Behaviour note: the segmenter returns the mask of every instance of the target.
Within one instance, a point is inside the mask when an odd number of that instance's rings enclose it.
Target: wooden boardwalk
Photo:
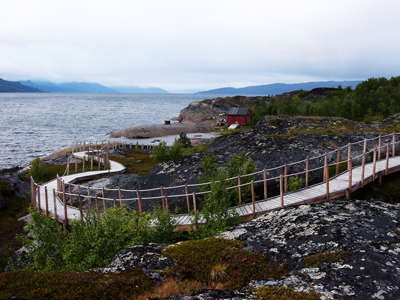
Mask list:
[[[282,176],[271,178],[267,178],[265,169],[252,174],[264,174],[263,180],[258,180],[241,184],[240,179],[248,175],[235,177],[227,180],[238,179],[238,184],[229,188],[239,190],[239,200],[241,196],[241,187],[251,185],[252,201],[229,209],[243,217],[254,217],[275,209],[341,197],[349,198],[352,192],[377,179],[400,170],[400,156],[396,156],[396,147],[400,142],[395,141],[396,133],[386,137],[389,142],[383,143],[384,137],[354,143],[336,150],[337,156],[337,161],[328,165],[328,153],[316,159],[325,158],[324,165],[313,169],[324,171],[324,181],[310,186],[291,192],[287,192],[287,179],[291,176],[306,176],[307,183],[309,174],[308,166],[309,159],[291,164],[306,162],[305,171],[293,174],[287,174],[287,166],[283,166]],[[82,208],[82,198],[92,200],[93,196],[85,196],[81,194],[66,193],[65,184],[72,184],[79,180],[88,179],[102,175],[125,172],[125,168],[122,164],[110,160],[110,170],[89,171],[60,177],[41,186],[32,182],[32,200],[37,208],[56,218],[67,226],[70,221],[78,220],[84,217],[85,212]],[[103,198],[95,196],[96,206],[98,206],[97,200],[104,201],[112,201],[115,207],[116,202],[133,201],[138,204],[138,210],[142,212],[141,202],[156,199],[161,199],[163,207],[168,208],[168,198],[181,197],[187,206],[188,212],[196,211],[196,197],[209,192],[188,192],[188,184],[176,187],[162,187],[145,190],[125,190],[138,193],[136,198],[128,199],[110,199],[104,198],[104,188],[103,192]],[[191,225],[195,221],[192,212],[175,216],[178,225]],[[268,181],[278,181],[280,192],[278,196],[267,197],[267,185]],[[254,184],[264,185],[264,199],[255,201]],[[67,201],[62,201],[66,195],[79,197],[79,207],[67,205]],[[187,191],[183,194],[173,195],[166,195],[164,190],[171,190],[184,187]],[[155,197],[142,197],[140,193],[157,190],[161,191],[161,196]],[[362,153],[352,157],[351,152],[351,147],[358,144],[363,148]],[[83,159],[87,155],[84,150],[73,154],[76,158]],[[339,174],[338,172],[339,164],[347,163],[347,170]],[[367,144],[376,141],[377,146],[367,152]],[[340,152],[348,153],[347,160],[340,161]],[[336,168],[336,176],[329,176],[331,167]],[[190,187],[204,186],[206,184],[195,184]],[[358,162],[358,166],[353,166],[353,162]],[[121,192],[118,188],[113,190]],[[370,157],[374,158],[368,162]],[[201,218],[198,222],[202,222]],[[269,169],[274,170],[279,168]]]

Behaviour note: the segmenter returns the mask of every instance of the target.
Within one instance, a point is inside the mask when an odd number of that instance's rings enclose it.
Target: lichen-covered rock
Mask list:
[[[356,201],[352,202],[344,201],[333,201],[315,205],[305,205],[295,208],[274,211],[220,235],[221,237],[238,239],[244,241],[247,249],[259,252],[282,261],[286,261],[292,268],[290,276],[277,280],[252,281],[246,288],[250,293],[255,288],[262,286],[289,286],[298,291],[306,291],[311,288],[322,295],[324,299],[400,299],[400,206],[377,202]],[[319,265],[307,265],[307,258],[313,255],[319,255]],[[338,261],[332,261],[332,255],[327,256],[326,253],[335,254],[346,253],[346,255],[336,255]]]
[[[137,245],[120,251],[106,268],[100,269],[104,273],[116,273],[129,272],[135,269],[139,268],[154,281],[161,281],[163,278],[160,272],[168,267],[172,266],[175,262],[162,255],[162,251],[166,245],[151,243],[144,245]]]

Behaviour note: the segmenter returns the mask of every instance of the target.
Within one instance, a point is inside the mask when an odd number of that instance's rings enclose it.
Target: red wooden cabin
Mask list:
[[[251,120],[251,110],[247,107],[232,107],[227,114],[227,126],[237,123],[242,126],[249,124]]]

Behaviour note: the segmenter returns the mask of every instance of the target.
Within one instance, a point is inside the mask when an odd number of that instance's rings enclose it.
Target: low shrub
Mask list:
[[[265,286],[257,289],[255,293],[257,298],[261,300],[319,300],[320,296],[316,292],[312,291],[308,292],[296,292],[293,288],[287,287],[275,287]]]
[[[33,299],[88,300],[108,299],[112,300],[117,299],[135,299],[136,296],[150,290],[152,286],[151,280],[140,270],[135,270],[127,273],[115,274],[108,274],[89,272],[43,272],[25,271],[0,273],[0,298],[3,299],[14,297]]]
[[[244,285],[251,280],[266,278],[278,278],[282,276],[286,273],[285,266],[274,263],[270,261],[265,257],[258,253],[245,250],[241,248],[241,243],[237,241],[214,238],[203,240],[198,240],[186,241],[166,248],[163,253],[165,256],[175,260],[176,265],[167,270],[166,273],[181,280],[193,280],[208,284],[212,283],[217,284],[226,289],[232,289],[240,287]]]
[[[296,177],[291,176],[293,177],[289,177],[288,182],[288,191],[291,192],[301,189],[303,186],[303,179],[300,177],[294,176]]]
[[[182,233],[174,231],[175,227],[174,220],[167,210],[157,209],[151,214],[142,214],[136,211],[129,211],[123,208],[108,208],[103,214],[98,215],[93,211],[89,211],[84,220],[71,223],[70,232],[63,232],[61,225],[56,221],[35,211],[31,211],[32,221],[26,228],[30,235],[20,237],[23,244],[29,251],[28,256],[30,262],[25,269],[34,270],[49,271],[60,270],[83,271],[93,268],[105,267],[120,250],[138,244],[143,244],[151,242],[174,242],[183,237]],[[151,223],[155,220],[155,226]]]
[[[352,251],[338,250],[340,251],[328,252],[321,252],[305,257],[305,262],[308,268],[309,267],[317,267],[324,263],[332,263],[341,261],[346,259],[354,253]]]

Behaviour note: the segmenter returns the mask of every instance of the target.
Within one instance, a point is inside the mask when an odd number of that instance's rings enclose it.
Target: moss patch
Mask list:
[[[24,198],[16,197],[12,191],[10,185],[6,182],[0,181],[0,193],[7,198],[7,208],[0,210],[0,273],[4,268],[7,263],[8,259],[17,249],[21,247],[21,243],[15,239],[16,235],[23,233],[23,229],[24,223],[17,220],[19,218],[27,214],[29,205],[29,200]]]
[[[88,272],[39,272],[25,271],[4,273],[0,273],[0,298],[8,298],[13,296],[31,299],[45,299],[76,300],[83,299],[87,300],[110,299],[135,299],[135,295],[141,294],[151,289],[152,284],[149,278],[144,275],[142,271],[137,270],[128,273],[116,274],[107,274]]]
[[[305,257],[305,260],[307,267],[317,267],[324,263],[332,263],[344,260],[353,254],[353,252],[349,251],[339,250],[341,251],[327,252],[321,252]]]
[[[257,289],[255,293],[257,298],[263,300],[319,300],[320,296],[316,293],[312,291],[310,292],[295,292],[292,288],[286,287],[270,287],[264,286],[266,287],[261,287]]]
[[[175,260],[178,263],[167,271],[168,275],[184,280],[193,280],[205,283],[220,283],[223,288],[230,289],[241,287],[251,280],[266,278],[279,278],[286,274],[286,269],[284,265],[280,265],[269,260],[265,257],[255,252],[248,251],[241,248],[241,243],[237,241],[213,238],[212,239],[187,241],[164,249],[164,255]]]
[[[154,166],[158,164],[158,161],[149,153],[137,151],[133,151],[127,153],[122,156],[110,156],[109,159],[116,161],[122,164],[126,167],[126,172],[135,174],[144,175],[148,174]]]

